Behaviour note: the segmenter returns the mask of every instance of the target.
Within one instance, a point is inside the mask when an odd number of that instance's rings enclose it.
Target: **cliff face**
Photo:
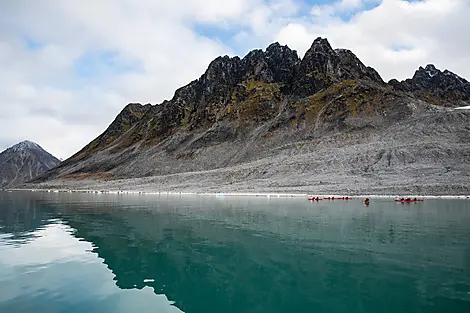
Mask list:
[[[35,178],[50,169],[58,165],[61,162],[42,148],[37,144],[29,141],[24,141],[15,145],[0,153],[0,188],[11,187],[17,185]]]
[[[466,106],[470,105],[470,83],[465,79],[447,70],[441,71],[431,64],[428,64],[425,68],[421,67],[414,74],[413,78],[400,82],[396,80],[391,80],[389,83],[394,89],[411,93],[415,96],[434,104],[451,107],[460,106]]]
[[[378,136],[389,137],[388,130],[416,118],[419,125],[420,117],[432,114],[444,114],[446,107],[469,105],[469,82],[448,71],[441,72],[432,66],[419,69],[412,79],[401,82],[395,80],[385,83],[374,69],[366,66],[349,50],[341,49],[333,50],[326,39],[317,38],[301,60],[293,50],[275,43],[264,50],[253,50],[243,58],[225,56],[214,59],[201,77],[176,91],[173,98],[158,105],[128,104],[105,132],[55,169],[40,177],[37,182],[60,178],[95,178],[114,179],[220,169],[262,160],[264,169],[269,159],[284,155],[294,155],[313,152],[307,146],[318,152],[310,157],[321,159],[321,145],[326,144],[352,147],[372,140]],[[458,138],[469,129],[459,124],[437,136],[453,136],[454,132],[459,132]],[[364,173],[364,165],[369,163],[368,158],[346,170]],[[452,117],[465,124],[468,120],[468,114],[462,111],[460,117]],[[468,158],[468,153],[463,155],[459,152],[448,160],[454,163],[454,157]],[[407,138],[412,129],[400,129]],[[422,134],[417,131],[415,141],[420,142]],[[323,166],[339,167],[332,161]],[[388,166],[393,170],[393,161]]]

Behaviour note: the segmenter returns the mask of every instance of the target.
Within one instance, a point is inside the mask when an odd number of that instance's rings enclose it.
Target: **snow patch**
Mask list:
[[[463,107],[454,108],[457,110],[470,110],[470,106],[465,106]]]
[[[431,78],[437,75],[439,73],[437,71],[433,72],[428,70],[426,72]]]
[[[37,144],[33,142],[28,140],[25,140],[11,147],[14,151],[23,151],[31,149],[38,149],[42,150],[42,148]]]
[[[463,79],[457,75],[447,70],[443,71],[444,75],[449,76],[457,80],[462,84],[468,83]]]

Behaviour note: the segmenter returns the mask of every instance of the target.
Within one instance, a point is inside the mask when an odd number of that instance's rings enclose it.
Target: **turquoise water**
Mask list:
[[[0,312],[185,312],[189,313],[218,312],[470,312],[470,200],[428,200],[422,203],[397,204],[388,200],[373,200],[368,208],[359,201],[345,201],[310,203],[304,199],[226,198],[183,196],[139,196],[0,192]]]

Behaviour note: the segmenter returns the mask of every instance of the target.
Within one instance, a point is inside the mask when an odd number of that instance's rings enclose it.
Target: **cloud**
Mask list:
[[[346,1],[337,2],[326,6],[313,6],[312,11],[312,19],[300,19],[289,24],[280,29],[277,35],[277,40],[297,48],[301,55],[307,50],[312,40],[318,36],[327,37],[333,47],[350,48],[363,62],[377,69],[385,80],[393,78],[404,79],[412,76],[415,69],[428,63],[433,63],[440,68],[446,68],[464,77],[470,77],[470,57],[468,53],[470,46],[470,41],[464,37],[462,30],[470,28],[470,20],[466,17],[470,16],[470,3],[465,0],[426,0],[420,1],[384,0],[377,5],[372,1],[347,1],[352,5],[345,7],[353,8],[358,4],[363,9],[354,13],[352,17],[344,19],[341,13],[345,6]]]
[[[273,41],[280,41],[303,54],[317,36],[327,37],[333,46],[352,49],[367,65],[375,67],[385,79],[410,77],[418,66],[432,63],[441,68],[447,68],[465,77],[470,78],[470,44],[463,32],[470,27],[470,3],[465,0],[427,0],[410,2],[399,0],[339,0],[320,5],[304,0],[234,0],[229,2],[216,0],[143,1],[119,0],[45,1],[7,0],[0,2],[0,65],[2,72],[0,79],[0,150],[23,139],[36,141],[59,158],[68,157],[101,133],[128,102],[158,103],[171,97],[177,88],[200,76],[212,59],[222,54],[243,55],[253,48],[263,48]]]
[[[3,73],[0,78],[1,118],[0,149],[26,138],[36,141],[58,157],[68,157],[103,131],[116,115],[127,103],[136,101],[157,103],[171,96],[176,88],[198,77],[213,58],[220,54],[230,52],[229,48],[193,32],[185,20],[189,18],[191,10],[195,10],[196,1],[187,1],[187,6],[180,9],[169,2],[141,1],[135,6],[132,1],[45,1],[41,2],[3,1],[0,6],[0,64]],[[223,18],[230,14],[226,7],[214,2],[198,11],[194,19],[205,20],[210,17]]]

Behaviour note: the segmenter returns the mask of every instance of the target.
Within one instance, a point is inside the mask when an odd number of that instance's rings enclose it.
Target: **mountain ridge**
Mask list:
[[[467,118],[467,113],[449,113],[452,107],[470,104],[470,85],[466,80],[448,71],[441,72],[433,66],[418,69],[413,78],[400,82],[392,79],[386,84],[374,69],[365,65],[348,49],[332,49],[327,39],[317,38],[302,59],[289,47],[274,43],[265,50],[252,50],[244,58],[221,56],[212,61],[201,77],[176,90],[172,98],[157,105],[128,104],[118,115],[106,131],[58,167],[42,176],[37,182],[58,179],[94,178],[107,180],[144,177],[227,168],[275,156],[277,151],[299,151],[297,146],[311,144],[318,147],[336,136],[354,145],[393,126],[405,123],[408,119],[428,114],[450,114],[458,120]],[[349,141],[359,133],[358,143]],[[463,125],[458,131],[467,131]],[[446,133],[441,136],[454,136]]]

